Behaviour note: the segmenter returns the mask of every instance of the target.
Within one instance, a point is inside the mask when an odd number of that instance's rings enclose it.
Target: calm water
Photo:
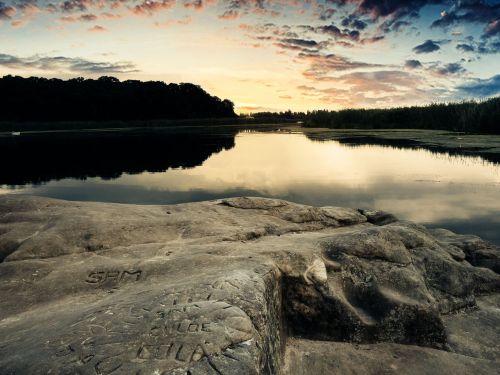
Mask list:
[[[402,149],[390,147],[365,145],[349,146],[335,141],[321,142],[313,141],[301,134],[239,132],[226,130],[218,133],[165,135],[128,133],[118,140],[114,136],[85,139],[81,134],[71,139],[49,136],[42,141],[38,137],[4,141],[0,157],[8,161],[0,177],[0,193],[24,193],[64,199],[151,204],[164,204],[203,200],[232,196],[247,195],[275,197],[313,205],[331,205],[382,209],[394,213],[400,217],[429,225],[448,228],[461,233],[474,233],[500,245],[500,166],[477,157],[455,156],[418,149]]]

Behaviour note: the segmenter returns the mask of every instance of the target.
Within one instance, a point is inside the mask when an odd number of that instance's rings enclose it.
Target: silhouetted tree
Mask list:
[[[233,102],[210,95],[197,85],[187,83],[171,84],[156,81],[144,82],[133,80],[121,82],[116,78],[104,76],[96,80],[80,78],[67,80],[39,78],[35,77],[26,78],[10,76],[0,78],[0,121],[84,121],[174,119],[183,119],[236,117]]]

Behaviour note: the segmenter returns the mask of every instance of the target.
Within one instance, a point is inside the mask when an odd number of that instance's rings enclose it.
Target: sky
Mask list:
[[[168,82],[189,82],[198,84],[210,93],[234,101],[238,113],[262,111],[332,109],[367,107],[378,108],[486,98],[500,94],[500,0],[303,0],[48,0],[0,0],[0,75],[38,76],[60,78],[114,76],[122,80],[158,80]]]

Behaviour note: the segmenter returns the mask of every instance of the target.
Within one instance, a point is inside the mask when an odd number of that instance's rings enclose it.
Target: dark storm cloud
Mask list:
[[[413,48],[413,51],[418,54],[429,53],[435,52],[441,48],[440,45],[443,42],[439,41],[427,40],[425,42]]]
[[[0,66],[5,66],[11,68],[24,69],[56,70],[61,69],[81,73],[94,73],[98,74],[117,73],[126,73],[137,72],[136,66],[129,62],[97,62],[79,58],[72,58],[60,56],[50,57],[46,57],[34,56],[26,58],[0,53]]]
[[[476,79],[474,82],[462,85],[457,87],[458,90],[464,94],[476,97],[486,97],[495,95],[500,94],[500,75],[496,75],[486,79]]]

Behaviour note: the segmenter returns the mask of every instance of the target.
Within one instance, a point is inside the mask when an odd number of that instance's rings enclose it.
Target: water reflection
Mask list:
[[[349,145],[353,147],[371,145],[385,146],[402,150],[406,149],[421,150],[421,149],[430,151],[436,154],[446,154],[450,156],[469,157],[478,157],[487,162],[495,164],[500,164],[500,153],[496,152],[490,152],[487,147],[479,149],[471,148],[461,148],[448,147],[441,145],[423,144],[417,141],[409,139],[383,139],[375,137],[365,136],[360,136],[356,137],[340,137],[337,141],[341,144]],[[321,139],[310,137],[311,140],[321,141]]]
[[[128,147],[122,141],[113,146],[110,139],[97,147],[79,146],[74,149],[85,154],[78,157],[67,147],[69,158],[61,165],[43,166],[43,157],[36,164],[46,169],[37,170],[33,165],[30,171],[36,170],[40,180],[69,176],[99,176],[104,162],[101,158],[109,158],[104,165],[107,176],[124,173],[117,179],[88,178],[84,181],[69,179],[53,181],[38,187],[22,187],[19,192],[67,199],[156,204],[175,203],[242,195],[270,196],[313,205],[333,205],[384,209],[407,219],[431,225],[445,227],[464,233],[475,233],[500,244],[500,167],[479,157],[464,157],[410,148],[406,149],[367,145],[350,146],[336,142],[314,142],[300,134],[240,133],[226,132],[213,134],[155,137],[142,144],[155,149],[139,156],[133,139],[127,139]],[[11,166],[10,181],[27,181],[28,173],[16,175],[14,166],[19,165],[16,160]],[[93,160],[87,161],[84,156],[94,151]],[[23,160],[24,166],[28,164],[31,150]],[[57,163],[57,152],[50,157]],[[133,174],[142,170],[154,171]],[[1,184],[6,180],[3,173]]]
[[[234,147],[234,138],[237,132],[235,128],[223,128],[217,132],[202,132],[186,129],[176,131],[140,130],[107,131],[58,132],[31,134],[24,134],[20,137],[0,136],[0,160],[4,161],[0,177],[0,185],[14,185],[37,184],[66,178],[85,179],[92,177],[99,177],[103,179],[117,179],[124,173],[133,174],[145,172],[162,172],[172,168],[192,168],[198,166],[212,154]]]

